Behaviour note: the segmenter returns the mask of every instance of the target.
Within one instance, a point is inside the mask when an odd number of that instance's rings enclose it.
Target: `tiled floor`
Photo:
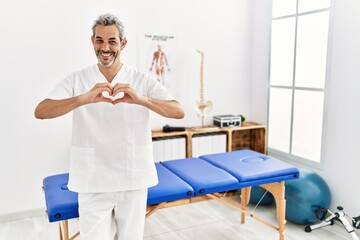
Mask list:
[[[145,233],[144,239],[147,240],[276,240],[280,237],[277,232],[252,218],[248,217],[245,225],[239,224],[239,213],[235,210],[224,205],[214,200],[200,202],[157,210],[158,211],[146,220]],[[0,223],[0,240],[46,240],[59,239],[58,227],[58,223],[49,223],[45,215],[43,216],[35,217],[16,221]],[[303,226],[288,223],[286,226],[286,240],[351,240],[352,238],[343,227],[337,224],[316,230],[310,233],[306,233]],[[275,224],[274,207],[267,207],[261,206],[256,209],[255,214]],[[70,229],[73,234],[77,231],[78,223],[76,219],[70,220]]]

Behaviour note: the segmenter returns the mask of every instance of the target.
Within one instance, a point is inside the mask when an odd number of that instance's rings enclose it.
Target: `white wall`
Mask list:
[[[324,165],[324,169],[313,169],[323,176],[331,189],[333,198],[332,203],[332,209],[339,205],[343,206],[350,216],[360,216],[360,191],[357,185],[359,181],[360,158],[358,152],[359,148],[360,124],[360,109],[359,104],[360,82],[360,30],[358,26],[360,21],[360,2],[356,0],[334,0],[333,17],[333,25],[330,46],[330,69],[329,73],[330,85],[327,95],[329,100],[326,117],[328,121],[325,134]],[[254,5],[254,15],[253,19],[254,29],[253,35],[254,39],[252,59],[253,57],[252,89],[251,106],[253,119],[260,122],[266,122],[267,114],[266,100],[268,80],[269,25],[268,20],[271,13],[271,5],[261,0],[255,0]]]
[[[68,171],[68,152],[71,135],[71,115],[52,120],[34,120],[33,111],[38,102],[42,100],[57,82],[72,71],[77,70],[95,62],[93,51],[90,42],[90,26],[98,14],[109,12],[117,14],[127,25],[128,44],[123,56],[124,61],[136,66],[136,37],[139,32],[151,32],[172,34],[180,38],[178,59],[182,64],[177,76],[181,81],[179,99],[186,109],[186,119],[179,121],[170,121],[154,116],[153,124],[154,128],[159,128],[166,123],[190,126],[201,124],[192,108],[193,103],[198,100],[199,74],[199,56],[195,51],[198,47],[205,52],[205,69],[206,97],[215,103],[213,114],[240,113],[257,122],[266,123],[267,117],[267,96],[270,20],[270,1],[256,0],[229,0],[225,1],[205,0],[191,1],[141,0],[129,1],[69,1],[42,0],[24,1],[9,1],[0,8],[1,50],[0,61],[1,65],[0,74],[2,86],[0,90],[1,122],[0,140],[2,157],[0,161],[0,187],[2,191],[0,201],[0,218],[18,213],[44,208],[43,195],[41,191],[42,180],[45,176]],[[333,193],[333,206],[341,205],[353,216],[360,215],[360,192],[357,187],[360,164],[357,153],[360,133],[360,110],[358,102],[358,94],[360,90],[360,30],[358,26],[360,19],[360,2],[356,0],[337,0],[334,9],[334,22],[331,46],[331,63],[328,114],[328,122],[325,141],[325,168],[317,171],[326,179]],[[206,122],[211,123],[211,117],[207,117]]]
[[[251,81],[250,74],[251,9],[250,0],[229,0],[225,1],[205,0],[190,0],[176,1],[162,0],[102,1],[86,0],[76,1],[64,0],[60,1],[50,0],[6,1],[0,8],[1,49],[0,60],[1,65],[0,72],[1,84],[0,93],[1,121],[0,130],[1,153],[0,168],[0,220],[16,214],[44,208],[44,203],[42,189],[42,179],[49,175],[68,171],[68,153],[71,136],[71,114],[58,119],[40,121],[34,119],[33,112],[38,102],[45,98],[56,83],[71,72],[96,62],[90,40],[92,22],[99,14],[110,12],[118,15],[121,20],[125,22],[127,28],[128,44],[122,57],[125,62],[136,66],[137,56],[136,41],[137,34],[146,32],[172,34],[179,39],[178,74],[180,93],[178,97],[186,111],[186,118],[177,122],[155,117],[152,123],[154,128],[159,128],[167,123],[177,126],[195,126],[201,123],[191,106],[198,100],[200,59],[196,51],[199,47],[205,54],[205,66],[206,98],[213,100],[215,107],[212,114],[243,114],[251,119],[249,102]],[[211,123],[210,115],[205,123]]]
[[[359,103],[360,83],[360,31],[359,27],[360,17],[360,2],[356,0],[337,0],[335,4],[334,19],[334,24],[331,49],[330,87],[329,96],[328,121],[326,140],[325,157],[325,169],[324,174],[332,189],[334,198],[333,201],[335,205],[341,205],[348,211],[351,216],[356,216],[360,215],[360,191],[358,186],[360,165],[359,150],[360,143],[359,139],[360,135],[360,107]]]

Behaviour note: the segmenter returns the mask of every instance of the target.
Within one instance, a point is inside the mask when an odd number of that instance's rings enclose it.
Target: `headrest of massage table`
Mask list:
[[[78,217],[78,194],[67,189],[67,185],[69,176],[68,172],[64,174],[55,175],[47,177],[43,180],[43,187],[45,195],[47,212],[48,217],[50,222],[59,221]]]
[[[239,150],[230,152],[200,156],[200,158],[205,160],[214,165],[228,172],[239,180],[241,187],[253,186],[266,183],[293,179],[299,177],[299,170],[295,167],[282,161],[276,159],[260,153],[250,150]]]

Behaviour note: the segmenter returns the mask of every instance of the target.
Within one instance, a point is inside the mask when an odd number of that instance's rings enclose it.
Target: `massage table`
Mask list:
[[[263,154],[250,150],[240,150],[235,151],[201,156],[197,158],[190,158],[171,160],[159,163],[155,163],[159,180],[159,184],[148,189],[147,209],[146,218],[150,217],[154,212],[163,207],[176,202],[186,203],[191,202],[191,198],[204,197],[208,199],[215,199],[241,212],[241,223],[245,223],[245,216],[249,216],[263,223],[279,232],[279,239],[284,240],[286,222],[285,217],[286,202],[285,197],[285,181],[298,178],[299,176],[299,171],[296,167]],[[78,202],[77,193],[71,191],[67,189],[68,177],[68,173],[46,177],[43,181],[43,188],[45,197],[47,213],[49,222],[59,222],[60,240],[70,240],[74,239],[81,233],[77,232],[74,236],[69,236],[68,219],[79,218],[78,209]],[[277,226],[274,225],[247,211],[252,186],[260,186],[269,192],[274,196],[276,206]],[[227,192],[241,189],[241,200],[238,202],[225,196]]]

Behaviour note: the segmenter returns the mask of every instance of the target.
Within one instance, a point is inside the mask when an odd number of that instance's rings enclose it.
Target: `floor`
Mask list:
[[[146,222],[144,240],[259,240],[275,240],[279,239],[278,232],[252,218],[248,217],[245,224],[239,224],[239,213],[235,210],[215,200],[209,200],[190,204],[161,209],[154,213]],[[0,240],[47,240],[58,239],[58,223],[48,223],[46,215],[9,222],[0,222]],[[304,232],[304,226],[287,223],[285,236],[286,240],[345,240],[352,239],[351,235],[347,233],[343,227],[338,224],[315,230],[310,233]],[[263,218],[275,225],[274,206],[259,206],[253,214]],[[70,221],[70,231],[74,234],[77,230],[78,220],[74,219]]]

